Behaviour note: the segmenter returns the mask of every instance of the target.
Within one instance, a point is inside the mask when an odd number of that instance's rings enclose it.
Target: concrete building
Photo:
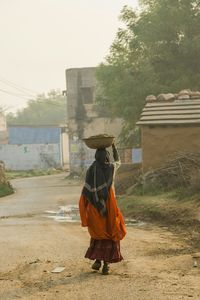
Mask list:
[[[15,170],[47,169],[52,167],[57,168],[69,169],[69,146],[68,135],[67,130],[65,126],[12,126],[8,128],[8,143],[4,144],[0,143],[0,159],[4,162],[6,169]]]
[[[67,110],[69,131],[70,157],[70,167],[71,171],[78,171],[85,168],[94,160],[94,151],[87,148],[85,146],[81,139],[86,138],[90,136],[104,133],[111,134],[118,137],[122,128],[122,119],[119,118],[115,119],[111,119],[101,114],[101,117],[96,108],[97,106],[96,101],[96,97],[100,92],[100,87],[95,77],[96,68],[75,68],[71,69],[67,69],[66,72],[67,100]]]
[[[143,171],[145,172],[158,167],[165,163],[169,158],[173,156],[178,152],[200,152],[200,92],[182,91],[178,95],[168,94],[159,95],[157,98],[153,97],[147,98],[148,101],[143,110],[139,122],[137,123],[141,128],[141,134],[143,165]]]

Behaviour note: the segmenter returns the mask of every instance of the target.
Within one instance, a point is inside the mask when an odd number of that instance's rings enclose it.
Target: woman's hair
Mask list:
[[[95,158],[98,163],[102,164],[109,163],[110,161],[110,153],[105,149],[97,149],[95,154]]]

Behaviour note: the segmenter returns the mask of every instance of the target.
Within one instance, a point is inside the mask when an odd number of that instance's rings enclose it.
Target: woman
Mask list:
[[[112,146],[113,151],[114,163],[110,163],[110,153],[104,149],[97,149],[95,156],[95,160],[88,170],[87,170],[85,183],[80,199],[79,206],[81,221],[83,227],[88,227],[88,231],[91,237],[90,246],[86,252],[85,257],[95,261],[91,268],[95,270],[100,270],[102,260],[103,262],[102,274],[106,275],[109,274],[109,263],[120,262],[123,258],[120,251],[120,242],[124,237],[126,233],[126,229],[123,217],[117,205],[113,183],[116,170],[121,165],[117,150],[114,144]]]

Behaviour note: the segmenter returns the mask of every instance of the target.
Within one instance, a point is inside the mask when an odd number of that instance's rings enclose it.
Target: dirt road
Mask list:
[[[83,258],[84,254],[89,242],[89,237],[86,230],[80,227],[80,223],[69,223],[57,222],[46,217],[44,211],[49,210],[57,210],[60,205],[71,204],[77,204],[81,188],[78,184],[66,180],[63,175],[14,180],[14,184],[17,189],[16,194],[0,200],[0,300],[21,299],[46,299],[50,300],[59,299],[81,299],[85,300],[92,299],[98,300],[103,299],[159,300],[170,299],[200,299],[200,268],[193,268],[194,262],[187,244],[165,228],[160,228],[148,225],[129,227],[127,236],[121,244],[124,262],[111,265],[111,274],[103,277],[100,272],[94,273],[90,268],[91,263]],[[66,269],[59,274],[50,273],[54,268],[62,265]]]

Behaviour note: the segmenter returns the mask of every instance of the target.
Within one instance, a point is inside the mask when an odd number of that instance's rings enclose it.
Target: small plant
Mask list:
[[[1,184],[0,187],[0,197],[3,197],[11,194],[14,193],[13,187],[9,184]]]

